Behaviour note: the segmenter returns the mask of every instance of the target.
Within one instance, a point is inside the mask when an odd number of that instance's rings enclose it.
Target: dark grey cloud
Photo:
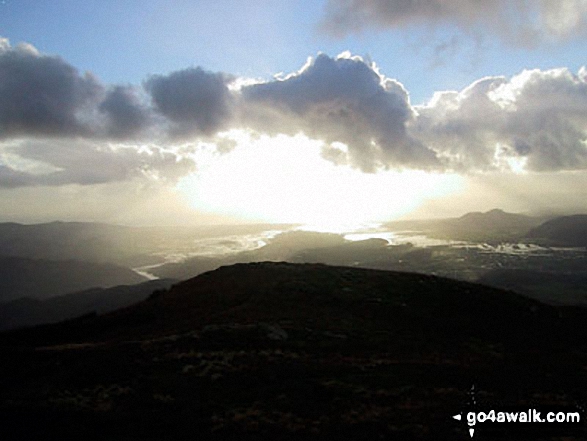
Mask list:
[[[152,76],[144,83],[142,88],[116,85],[105,87],[90,73],[82,75],[73,67],[59,57],[43,55],[30,45],[22,44],[12,48],[7,40],[0,38],[0,138],[33,137],[70,137],[81,136],[88,139],[138,140],[157,136],[161,139],[193,138],[201,135],[210,136],[225,127],[231,116],[233,109],[232,95],[226,85],[233,79],[225,74],[207,72],[200,68],[192,68],[175,72],[165,76]]]
[[[526,71],[508,80],[502,77],[491,77],[476,82],[462,91],[439,93],[427,104],[418,108],[417,123],[411,127],[411,134],[435,150],[443,160],[448,168],[464,171],[494,169],[506,165],[512,160],[525,163],[526,169],[536,171],[578,170],[587,168],[587,83],[582,75],[583,67],[576,76],[566,69],[540,70]]]
[[[243,110],[243,120],[249,127],[272,134],[280,133],[295,134],[301,132],[312,138],[321,140],[328,144],[343,143],[348,147],[347,162],[368,172],[374,171],[379,167],[406,167],[427,168],[435,166],[437,162],[433,152],[407,134],[406,126],[413,116],[407,93],[401,84],[393,80],[385,78],[377,72],[375,68],[357,57],[344,57],[332,58],[321,53],[299,72],[284,79],[249,86],[242,88]],[[340,162],[341,150],[334,156],[333,147],[327,146],[323,156],[332,159],[336,156]]]
[[[85,124],[82,113],[98,99],[102,90],[96,79],[89,74],[82,76],[72,67],[60,58],[40,55],[31,45],[20,45],[11,49],[4,39],[4,45],[0,47],[0,137],[5,138],[10,136],[29,135],[69,136],[87,134],[92,130]]]
[[[116,145],[84,140],[28,140],[8,147],[0,148],[0,162],[2,151],[20,157],[22,162],[33,161],[49,165],[54,171],[37,173],[0,163],[0,187],[37,186],[53,186],[71,184],[87,185],[126,181],[138,178],[144,178],[168,183],[172,183],[194,170],[195,166],[193,161],[157,146]]]
[[[587,23],[587,3],[581,0],[484,0],[480,1],[464,0],[329,0],[326,7],[326,13],[322,26],[327,32],[337,36],[343,36],[370,28],[399,28],[411,25],[435,26],[440,25],[453,25],[466,32],[481,32],[495,34],[507,42],[525,45],[531,45],[547,40],[565,39],[572,35],[584,34]]]
[[[90,72],[82,75],[73,67],[59,57],[43,55],[30,45],[22,44],[12,48],[6,39],[0,39],[0,138],[33,137],[79,137],[99,139],[128,139],[137,136],[152,123],[150,115],[152,112],[139,96],[140,91],[130,86],[114,86],[107,89]]]
[[[144,84],[145,88],[151,95],[154,103],[158,111],[173,123],[172,128],[174,135],[182,137],[201,134],[206,135],[213,135],[219,130],[225,127],[231,116],[233,103],[231,94],[227,85],[232,79],[225,74],[208,72],[198,67],[177,71],[165,76],[158,75],[150,77]]]
[[[113,138],[126,139],[130,138],[138,134],[144,129],[152,123],[149,109],[144,106],[139,99],[137,91],[131,87],[115,86],[108,91],[106,96],[99,106],[99,110],[107,116],[107,134]]]

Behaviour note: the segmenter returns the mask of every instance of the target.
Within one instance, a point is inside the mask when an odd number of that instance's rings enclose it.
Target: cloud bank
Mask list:
[[[365,171],[371,172],[380,167],[394,166],[424,168],[438,165],[434,152],[407,134],[406,125],[414,116],[408,97],[408,93],[399,82],[386,78],[377,72],[375,66],[366,64],[362,59],[345,55],[333,58],[320,54],[300,71],[284,79],[245,87],[242,91],[242,97],[247,109],[245,122],[256,129],[274,134],[281,133],[294,134],[302,131],[308,136],[325,142],[325,155],[332,158],[335,153],[339,161],[347,162]],[[331,145],[340,142],[348,147],[348,151],[344,152]]]
[[[587,85],[584,66],[576,76],[564,68],[545,71],[535,70],[525,71],[509,80],[502,77],[490,77],[479,80],[459,92],[438,92],[429,103],[418,108],[417,122],[413,128],[414,135],[435,150],[447,166],[460,171],[512,168],[522,165],[530,171],[583,170],[587,168]]]
[[[329,0],[326,7],[326,14],[321,27],[331,34],[340,37],[372,28],[381,29],[401,28],[413,25],[436,26],[454,25],[466,33],[479,33],[493,34],[505,41],[525,46],[531,46],[541,42],[567,39],[574,35],[584,35],[587,23],[587,0],[485,0],[481,1],[467,0]]]
[[[198,67],[149,77],[140,85],[104,85],[90,73],[81,74],[61,58],[41,54],[30,45],[22,44],[12,48],[6,39],[0,39],[0,185],[6,187],[38,185],[91,184],[145,178],[171,182],[194,170],[193,150],[177,147],[182,143],[194,146],[200,140],[216,143],[220,153],[229,155],[234,145],[218,134],[231,129],[243,129],[269,135],[302,133],[323,143],[322,156],[328,160],[370,172],[388,168],[469,172],[524,169],[532,171],[587,170],[587,70],[584,66],[575,74],[564,68],[545,71],[528,70],[512,78],[492,77],[480,79],[461,91],[438,92],[423,106],[411,106],[408,92],[400,82],[381,73],[375,64],[349,54],[332,57],[322,54],[310,59],[299,71],[268,81],[245,81],[228,74],[210,72]],[[428,11],[432,6],[422,2],[403,2],[405,9]],[[436,8],[465,8],[470,2],[438,2]]]
[[[32,45],[20,44],[13,48],[6,39],[0,39],[0,187],[77,184],[84,185],[123,181],[141,177],[164,181],[173,181],[194,169],[193,160],[178,155],[164,144],[154,145],[146,142],[153,133],[157,116],[146,99],[141,88],[129,86],[104,86],[90,72],[82,75],[73,67],[59,57],[41,55]]]
[[[54,139],[48,140],[28,139],[0,149],[0,186],[7,187],[32,186],[54,186],[70,184],[88,185],[127,181],[136,178],[144,178],[164,182],[173,182],[196,169],[193,161],[187,158],[178,158],[177,154],[155,145],[141,145],[109,144],[88,140]]]

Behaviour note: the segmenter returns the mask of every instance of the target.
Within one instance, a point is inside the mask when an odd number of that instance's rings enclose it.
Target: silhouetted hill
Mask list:
[[[341,331],[376,326],[388,327],[389,314],[395,314],[394,321],[401,319],[404,326],[417,327],[421,325],[445,327],[449,318],[452,326],[463,325],[469,333],[467,326],[488,326],[492,319],[503,321],[504,326],[512,326],[506,318],[507,314],[523,317],[532,306],[547,310],[544,306],[515,294],[464,282],[418,274],[355,269],[315,264],[296,264],[266,262],[226,266],[178,284],[165,294],[122,311],[115,312],[96,321],[96,325],[108,330],[100,339],[154,336],[187,331],[210,323],[255,322],[282,320],[301,320],[309,326]],[[490,332],[506,332],[506,329],[495,330],[492,323]],[[401,307],[405,303],[416,307],[408,308]],[[479,322],[477,314],[486,320]]]
[[[554,245],[581,247],[587,246],[587,215],[577,215],[558,217],[548,221],[533,229],[528,232],[527,237],[535,239],[542,239]]]
[[[94,312],[100,314],[118,309],[144,300],[155,291],[168,289],[175,281],[167,279],[162,279],[142,283],[135,285],[125,285],[108,288],[95,288],[41,300],[29,298],[23,298],[0,304],[0,330],[12,329],[22,327],[57,322],[77,317]]]
[[[494,209],[484,213],[478,212],[471,212],[457,218],[430,220],[393,222],[386,225],[390,227],[405,229],[412,229],[424,232],[432,237],[436,237],[457,240],[490,242],[513,241],[519,241],[532,228],[540,224],[545,219],[520,214],[508,213],[500,209]]]
[[[110,287],[125,284],[133,284],[144,282],[145,278],[126,268],[111,264],[106,264],[83,262],[72,260],[47,260],[10,257],[0,257],[0,303],[22,297],[28,297],[36,299],[45,299],[94,287]]]
[[[508,213],[500,209],[494,209],[484,213],[480,212],[471,212],[466,214],[455,220],[455,223],[467,228],[476,229],[480,229],[485,228],[498,230],[517,229],[522,229],[527,228],[537,222],[537,220],[527,215]]]
[[[585,389],[587,352],[584,309],[551,307],[507,291],[431,276],[310,264],[264,263],[227,266],[178,284],[137,304],[99,317],[90,316],[58,324],[0,334],[0,357],[11,362],[0,364],[0,421],[3,439],[77,439],[94,440],[191,439],[278,440],[470,439],[466,421],[456,422],[451,416],[472,409],[555,406],[575,411]],[[505,439],[551,439],[554,435],[571,440],[585,439],[585,426],[543,425],[538,432],[527,425],[485,425],[477,425],[475,436],[499,436]]]

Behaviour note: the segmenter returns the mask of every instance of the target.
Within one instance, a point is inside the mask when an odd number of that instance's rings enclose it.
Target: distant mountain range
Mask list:
[[[133,228],[121,226],[95,223],[77,222],[53,222],[49,223],[26,225],[15,223],[0,223],[0,251],[3,256],[22,257],[41,259],[64,260],[71,259],[96,262],[123,262],[142,252],[144,243]]]
[[[8,223],[0,224],[0,303],[24,297],[40,300],[96,287],[104,288],[143,282],[144,278],[125,266],[160,263],[166,253],[190,254],[202,238],[236,237],[240,234],[256,234],[278,226],[256,225],[180,228],[146,227],[129,227],[89,223],[54,222],[49,224],[27,225]],[[460,250],[446,246],[420,248],[409,245],[388,247],[388,241],[381,239],[353,242],[345,240],[342,235],[300,231],[291,231],[274,236],[263,248],[214,256],[198,256],[176,263],[168,263],[148,270],[159,277],[181,280],[230,264],[264,261],[312,262],[393,270],[416,271],[472,280],[482,277],[481,282],[513,289],[550,301],[584,302],[585,291],[575,283],[565,282],[564,272],[583,273],[571,259],[548,262],[548,268],[521,266],[509,269],[512,259],[490,259],[480,252]],[[498,244],[502,242],[536,242],[547,245],[586,246],[587,215],[560,217],[543,222],[543,218],[510,213],[496,209],[483,213],[469,213],[454,219],[394,222],[387,224],[388,229],[419,231],[432,237]],[[540,285],[530,283],[533,278],[521,277],[527,284],[514,283],[515,277],[491,270],[508,270],[516,271],[548,271],[551,283]],[[29,300],[19,304],[31,310],[50,308],[48,303],[42,306]],[[558,286],[565,292],[563,296],[552,297],[552,292]]]
[[[510,229],[515,230],[521,230],[529,228],[537,223],[541,222],[542,219],[520,214],[508,213],[500,209],[494,209],[484,213],[478,212],[470,212],[456,219],[453,223],[464,228],[477,229],[486,229],[498,231],[502,231]]]
[[[167,279],[161,279],[132,285],[124,285],[107,288],[95,288],[41,300],[29,298],[21,298],[0,304],[0,330],[10,329],[41,324],[53,323],[93,313],[101,314],[125,307],[144,300],[158,290],[167,290],[175,281]]]
[[[2,439],[62,439],[119,440],[139,439],[338,440],[404,439],[413,440],[470,439],[468,425],[451,417],[491,405],[506,409],[552,406],[575,412],[587,385],[584,361],[587,357],[586,309],[551,307],[507,291],[432,276],[310,264],[263,263],[224,266],[159,292],[140,303],[102,316],[88,316],[62,323],[0,334],[0,420]],[[546,440],[555,436],[573,440],[587,437],[586,425],[504,425],[482,424],[475,427],[475,436]]]
[[[181,252],[187,247],[190,251],[193,240],[212,237],[220,237],[238,234],[249,234],[267,230],[272,226],[258,224],[181,227],[134,227],[96,223],[78,222],[52,222],[48,223],[27,225],[15,223],[0,223],[0,256],[21,257],[38,259],[65,260],[69,259],[102,263],[108,262],[126,266],[138,266],[158,261],[151,255],[167,251]]]
[[[257,233],[277,228],[288,230],[293,225],[236,225],[181,227],[131,227],[94,223],[72,222],[53,222],[43,224],[25,225],[14,223],[0,223],[0,256],[55,260],[76,260],[102,263],[107,262],[125,266],[139,266],[157,262],[156,253],[192,251],[194,240],[205,238]],[[476,212],[468,213],[458,218],[402,221],[389,222],[385,224],[390,230],[407,230],[420,231],[432,237],[481,242],[515,242],[527,238],[541,238],[564,244],[585,246],[587,234],[587,215],[566,216],[552,219],[504,212],[498,208],[484,213]],[[270,260],[282,258],[286,248],[297,249],[314,247],[310,238],[308,243],[284,243],[288,239],[284,236],[264,251]],[[307,239],[296,237],[297,241]]]
[[[134,284],[144,282],[145,278],[139,275],[130,269],[108,263],[95,263],[72,260],[51,260],[10,257],[0,257],[0,303],[22,297],[27,297],[35,299],[45,299],[73,292],[95,287],[109,287],[126,284]]]
[[[484,213],[478,212],[471,212],[457,218],[391,222],[386,224],[389,228],[393,228],[422,231],[433,237],[456,240],[493,242],[518,241],[525,236],[530,229],[539,225],[547,219],[543,217],[536,217],[520,214],[508,213],[500,209],[494,209]]]

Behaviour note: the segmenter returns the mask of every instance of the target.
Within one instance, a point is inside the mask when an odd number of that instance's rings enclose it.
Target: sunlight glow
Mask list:
[[[232,131],[223,136],[236,140],[237,147],[229,153],[221,155],[208,151],[199,151],[194,157],[198,165],[198,171],[180,181],[177,188],[189,201],[192,208],[202,211],[232,215],[248,220],[274,222],[311,224],[323,230],[332,231],[366,223],[388,220],[407,214],[428,199],[441,197],[462,189],[462,178],[456,175],[432,174],[421,171],[388,171],[370,174],[329,162],[320,156],[321,142],[308,139],[305,135],[269,137],[265,135],[259,136],[242,131]]]

